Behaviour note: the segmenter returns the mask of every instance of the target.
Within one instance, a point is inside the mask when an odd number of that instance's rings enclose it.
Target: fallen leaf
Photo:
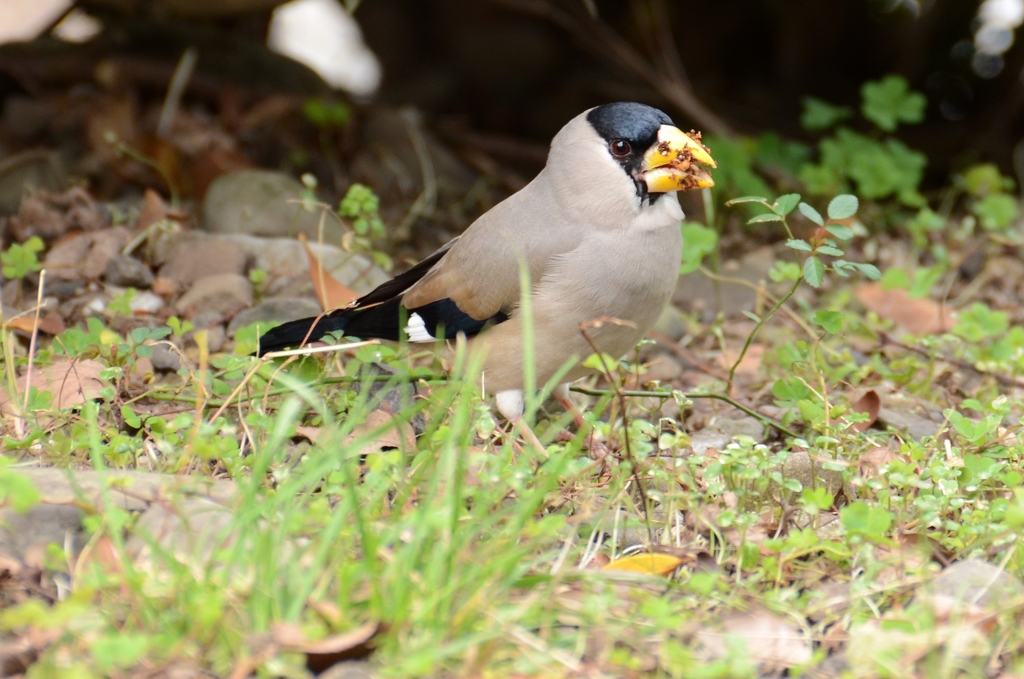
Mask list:
[[[136,228],[140,231],[159,221],[165,219],[168,215],[169,210],[167,205],[160,195],[156,191],[151,188],[147,188],[144,193],[143,204],[138,217]]]
[[[46,334],[55,336],[64,332],[65,328],[63,321],[59,315],[55,313],[50,313],[39,319],[38,327],[39,331]],[[31,315],[16,317],[5,324],[10,328],[32,334],[35,324],[35,318]]]
[[[49,391],[53,408],[64,409],[73,407],[98,397],[100,392],[106,385],[99,376],[104,367],[100,362],[93,360],[74,361],[65,359],[44,367],[34,367],[29,383],[29,373],[17,378],[18,396],[22,398],[27,387],[34,386],[40,392]],[[7,415],[16,414],[22,403],[13,404],[10,395],[0,387],[0,413]]]
[[[330,310],[343,307],[359,297],[358,293],[338,281],[325,270],[320,262],[309,247],[305,234],[300,233],[298,237],[306,253],[309,263],[309,272],[313,289],[323,309]]]
[[[856,431],[861,432],[865,431],[873,425],[877,419],[881,406],[881,400],[877,393],[873,390],[869,390],[857,401],[851,405],[852,410],[859,413],[867,414],[869,419],[865,421],[855,423],[852,428]]]
[[[379,623],[368,623],[344,633],[334,634],[319,640],[310,640],[300,626],[290,623],[277,623],[271,629],[272,640],[283,649],[300,652],[307,654],[307,666],[315,672],[319,672],[341,661],[365,658],[372,652],[369,643],[380,629]]]
[[[411,450],[415,449],[415,434],[409,422],[382,409],[377,409],[372,412],[345,438],[344,445],[361,444],[361,455],[371,454],[390,449]]]
[[[754,375],[758,373],[764,352],[764,345],[753,344],[749,347],[736,369],[736,374],[749,375]],[[730,370],[735,363],[740,353],[740,349],[727,349],[717,356],[717,363],[725,370]]]
[[[855,293],[858,299],[869,309],[885,320],[891,320],[908,333],[919,335],[937,334],[946,331],[955,324],[956,318],[952,311],[947,307],[927,298],[911,298],[906,291],[898,289],[889,291],[884,290],[880,282],[872,282],[857,287]]]
[[[784,619],[766,610],[758,610],[748,612],[731,614],[723,619],[723,630],[717,631],[702,629],[696,634],[704,646],[714,657],[725,657],[730,650],[726,642],[727,637],[733,637],[743,641],[742,647],[746,650],[749,660],[771,667],[790,667],[810,662],[812,654],[809,642],[798,630],[790,626]]]
[[[664,576],[670,574],[683,563],[684,559],[673,555],[653,553],[645,553],[624,557],[613,561],[603,566],[600,570],[628,572]]]

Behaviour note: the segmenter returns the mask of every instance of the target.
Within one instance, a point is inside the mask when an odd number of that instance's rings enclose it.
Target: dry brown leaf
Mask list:
[[[754,375],[758,372],[764,353],[764,345],[752,344],[748,349],[742,360],[737,367],[736,373],[743,375]],[[740,349],[727,349],[720,354],[717,359],[718,364],[725,370],[730,370],[739,356]]]
[[[325,270],[310,248],[305,235],[300,233],[297,237],[302,244],[308,258],[310,278],[315,293],[323,309],[330,310],[343,307],[359,297],[358,293],[338,281]]]
[[[362,441],[361,454],[365,455],[379,452],[388,449],[415,450],[415,434],[410,423],[382,409],[378,409],[370,413],[363,422],[359,423],[344,441],[344,445],[350,445]]]
[[[869,419],[862,422],[858,422],[853,425],[854,430],[860,432],[865,431],[873,425],[878,417],[881,406],[880,396],[873,390],[869,390],[857,401],[851,405],[852,410],[863,414],[867,414]]]
[[[289,623],[279,623],[272,626],[272,639],[283,648],[296,651],[321,654],[328,653],[338,653],[350,649],[371,639],[377,632],[380,624],[374,623],[368,623],[347,632],[332,635],[319,640],[310,640],[300,626]]]
[[[39,392],[49,391],[52,397],[51,402],[54,408],[64,409],[79,405],[97,397],[106,384],[99,376],[104,367],[100,362],[93,360],[74,361],[65,359],[44,367],[33,367],[30,383],[28,374],[18,377],[17,384],[19,397],[22,398],[27,387],[36,387]],[[0,388],[0,413],[7,415],[15,414],[20,407],[21,403],[13,404],[10,395]]]
[[[136,228],[140,230],[144,229],[155,223],[164,219],[168,216],[169,208],[163,199],[156,191],[151,188],[147,188],[144,193],[143,204],[137,222]]]
[[[911,298],[905,290],[896,290],[886,291],[878,281],[856,287],[855,293],[859,300],[869,309],[884,319],[893,321],[907,332],[918,335],[936,334],[947,331],[956,323],[956,317],[949,308],[930,299]]]
[[[684,559],[673,555],[654,553],[645,553],[619,558],[602,567],[601,570],[608,571],[617,571],[664,576],[670,574],[683,563]]]
[[[893,451],[890,446],[877,447],[873,448],[859,457],[858,464],[863,469],[868,469],[875,473],[883,465],[891,461],[900,459]]]
[[[750,660],[773,668],[788,667],[808,663],[812,657],[811,647],[807,639],[796,629],[792,627],[782,618],[766,610],[755,610],[727,616],[723,621],[723,629],[719,631],[702,629],[697,633],[698,638],[707,650],[715,657],[724,657],[728,654],[727,637],[741,638]]]
[[[58,335],[64,332],[65,328],[62,318],[57,313],[50,313],[39,319],[38,328],[40,332],[51,335]],[[32,333],[35,323],[34,315],[18,316],[6,323],[7,327],[29,333]]]

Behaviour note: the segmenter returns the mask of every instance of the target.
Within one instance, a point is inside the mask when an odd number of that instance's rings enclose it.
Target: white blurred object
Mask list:
[[[89,15],[80,9],[75,8],[62,19],[51,31],[54,36],[66,42],[78,43],[85,42],[99,34],[103,27],[102,23],[97,19]]]
[[[381,66],[377,59],[364,43],[357,23],[336,0],[294,0],[276,8],[272,15],[268,39],[268,44],[272,50],[301,62],[315,71],[329,84],[361,97],[370,96],[377,88],[381,78]]]
[[[38,36],[71,8],[73,0],[0,0],[0,43],[30,41]]]
[[[978,27],[974,36],[975,53],[971,63],[977,75],[986,78],[994,77],[1002,70],[1003,64],[1002,54],[1009,50],[1015,40],[1015,30],[1024,23],[1024,0],[982,0],[977,17]]]

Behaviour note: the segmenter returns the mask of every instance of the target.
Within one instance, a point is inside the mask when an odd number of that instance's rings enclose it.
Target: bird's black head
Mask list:
[[[656,143],[659,129],[663,125],[673,125],[671,118],[660,110],[643,104],[632,102],[617,102],[596,107],[587,114],[587,119],[596,132],[607,142],[609,153],[623,168],[636,185],[638,194],[642,198],[647,198],[647,189],[645,183],[638,180],[642,167],[644,153]]]

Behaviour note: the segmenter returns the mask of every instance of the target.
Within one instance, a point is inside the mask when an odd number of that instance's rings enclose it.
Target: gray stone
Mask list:
[[[674,341],[679,341],[686,333],[689,328],[688,320],[685,314],[673,305],[667,305],[655,325],[653,329]]]
[[[22,514],[11,508],[0,509],[0,550],[23,560],[29,549],[45,548],[49,544],[53,543],[63,546],[68,535],[75,539],[81,531],[81,512],[76,506],[62,505],[39,504]]]
[[[252,304],[253,294],[251,283],[246,277],[236,274],[226,273],[201,278],[196,281],[192,288],[179,299],[175,305],[175,309],[187,317],[192,318],[204,313],[214,313],[225,314],[237,311]]]
[[[240,244],[251,267],[265,271],[267,275],[265,294],[273,296],[292,296],[301,295],[311,290],[308,257],[302,243],[293,238],[262,238],[245,235],[225,235],[218,238]],[[366,293],[392,277],[362,255],[348,252],[339,247],[314,241],[309,243],[310,249],[327,272],[338,281],[360,293]]]
[[[228,528],[232,521],[231,511],[223,504],[210,498],[198,497],[169,502],[153,503],[138,519],[126,546],[138,566],[144,569],[162,568],[161,555],[166,554],[183,563],[196,566],[207,565],[217,549],[227,545],[231,538]]]
[[[944,598],[951,607],[978,607],[982,609],[990,609],[1004,601],[1016,599],[1024,592],[1021,582],[1003,569],[978,559],[966,559],[952,564],[943,570],[931,583],[933,599]]]
[[[165,372],[175,372],[180,369],[181,365],[180,360],[180,355],[166,344],[160,343],[154,345],[150,359],[155,370]]]
[[[104,275],[104,281],[112,285],[123,287],[146,288],[152,285],[154,278],[153,274],[147,265],[133,257],[119,254],[109,259]]]
[[[300,182],[283,173],[267,170],[244,170],[221,175],[211,184],[204,199],[203,210],[203,228],[212,233],[238,233],[263,236],[293,236],[298,233],[305,233],[310,240],[316,240],[321,219],[321,210],[308,212],[299,204],[304,188]],[[339,243],[345,231],[336,218],[328,213],[324,219],[324,241]]]
[[[227,328],[228,335],[233,337],[237,329],[256,323],[284,322],[319,315],[322,310],[317,302],[306,298],[288,297],[278,297],[269,299],[251,308],[241,311],[232,318]]]
[[[57,242],[50,248],[45,257],[42,266],[47,272],[47,277],[68,280],[81,280],[82,276],[79,267],[86,257],[91,247],[91,237],[87,234],[80,234]]]
[[[160,270],[160,277],[173,280],[177,285],[179,290],[186,288],[201,278],[221,274],[244,274],[246,266],[246,255],[239,245],[231,241],[206,235],[198,232],[179,232],[169,242],[165,242],[166,260]]]
[[[787,478],[794,478],[800,482],[805,489],[819,486],[823,484],[829,493],[834,497],[844,490],[842,471],[825,469],[817,462],[813,463],[809,454],[805,451],[799,451],[794,453],[788,458],[783,466],[783,475]]]
[[[224,501],[235,496],[235,484],[229,481],[214,480],[208,477],[131,471],[108,470],[102,473],[90,470],[73,470],[48,467],[21,467],[15,472],[27,478],[39,492],[42,504],[83,506],[96,508],[103,506],[102,485],[105,478],[107,485],[107,497],[112,505],[131,511],[145,509],[149,504],[174,492],[189,494],[200,494]]]
[[[880,424],[906,433],[916,440],[928,437],[933,437],[938,433],[941,426],[941,419],[937,421],[914,413],[892,407],[883,406],[879,411],[878,420]],[[906,408],[913,407],[907,403]]]

